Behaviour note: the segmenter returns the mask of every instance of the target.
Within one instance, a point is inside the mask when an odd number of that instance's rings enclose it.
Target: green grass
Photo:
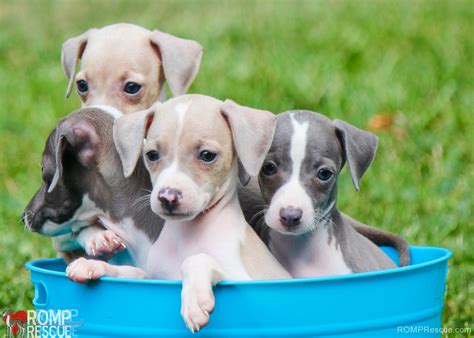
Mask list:
[[[402,234],[413,244],[440,246],[452,249],[443,324],[448,327],[472,326],[474,298],[473,187],[473,56],[474,6],[472,1],[269,1],[87,1],[4,1],[0,1],[0,185],[0,310],[31,308],[33,290],[23,265],[27,260],[55,256],[50,240],[27,232],[18,217],[40,183],[40,159],[45,139],[59,118],[80,106],[77,95],[64,100],[66,81],[59,63],[60,49],[63,40],[91,28],[122,21],[135,23],[199,41],[206,47],[201,70],[191,90],[224,99],[231,98],[240,103],[277,112],[298,108],[318,111],[365,128],[372,117],[378,114],[393,116],[394,126],[378,132],[380,142],[376,161],[365,177],[359,194],[354,191],[347,173],[340,183],[339,208],[362,221]]]

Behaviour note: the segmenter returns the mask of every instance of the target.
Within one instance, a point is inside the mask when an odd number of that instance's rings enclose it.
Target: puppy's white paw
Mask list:
[[[88,259],[81,257],[69,264],[66,270],[66,274],[70,280],[77,282],[82,283],[92,280],[98,279],[103,276],[107,276],[107,271],[108,263],[98,260]]]
[[[214,309],[215,303],[213,292],[211,287],[191,287],[183,288],[181,296],[181,314],[186,325],[193,333],[198,331],[209,323],[210,315]]]
[[[111,257],[116,253],[124,250],[126,247],[121,238],[112,231],[110,230],[102,230],[104,231],[99,231],[89,238],[85,244],[85,250],[88,255],[94,257],[99,257],[106,256],[106,258]]]

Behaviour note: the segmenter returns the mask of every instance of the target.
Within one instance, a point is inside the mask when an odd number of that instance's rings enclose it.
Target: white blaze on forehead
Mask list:
[[[314,214],[311,198],[306,191],[301,183],[300,179],[301,167],[306,155],[306,149],[308,126],[308,122],[300,123],[294,118],[293,114],[290,115],[293,130],[290,148],[290,157],[292,164],[292,171],[289,180],[279,188],[273,197],[268,211],[265,216],[265,220],[270,227],[275,227],[283,231],[280,225],[280,209],[291,206],[295,208],[299,208],[303,211],[302,224],[307,229],[313,224]],[[291,234],[296,234],[292,232]]]
[[[175,108],[177,113],[178,113],[177,119],[178,119],[177,123],[176,134],[176,141],[178,144],[183,129],[185,117],[188,111],[191,103],[191,99],[187,102],[177,104]]]
[[[293,114],[290,115],[293,128],[293,133],[291,142],[290,155],[292,162],[292,171],[291,180],[296,179],[297,181],[300,175],[301,167],[303,161],[305,157],[306,149],[307,136],[308,122],[301,124],[295,119]]]
[[[123,115],[123,113],[114,107],[106,105],[94,105],[89,107],[90,108],[94,108],[99,109],[109,114],[116,119],[117,119]]]
[[[159,174],[153,182],[153,190],[151,196],[151,208],[155,213],[159,213],[158,202],[158,195],[160,190],[165,187],[169,187],[184,191],[184,187],[180,186],[193,180],[184,172],[180,171],[178,154],[181,136],[182,136],[186,116],[192,101],[190,101],[178,103],[174,108],[177,114],[177,119],[176,132],[174,136],[174,144],[171,164],[162,171]]]
[[[173,160],[170,166],[163,171],[161,175],[166,176],[173,173],[177,171],[178,167],[178,151],[180,139],[183,131],[184,124],[185,118],[191,103],[191,99],[189,101],[177,104],[175,108],[177,115],[177,120],[176,133],[174,136],[174,149]]]

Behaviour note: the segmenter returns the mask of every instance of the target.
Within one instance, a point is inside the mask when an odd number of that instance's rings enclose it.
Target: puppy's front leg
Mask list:
[[[88,259],[81,257],[69,264],[66,270],[66,273],[69,279],[81,283],[88,282],[86,281],[97,279],[103,276],[127,278],[142,279],[146,277],[146,273],[142,270],[138,268],[130,266],[122,266],[112,265],[106,262],[92,259]]]
[[[126,247],[121,238],[112,231],[104,229],[101,225],[92,225],[91,226],[81,229],[76,238],[77,241],[89,256],[97,257],[104,256],[107,258],[113,257],[115,253],[123,251]]]
[[[206,254],[199,254],[188,257],[183,263],[181,267],[183,282],[181,297],[181,313],[186,325],[193,333],[200,330],[203,327],[208,324],[210,317],[210,313],[214,310],[215,301],[212,287],[218,282],[224,279],[224,271],[218,262],[212,257]]]

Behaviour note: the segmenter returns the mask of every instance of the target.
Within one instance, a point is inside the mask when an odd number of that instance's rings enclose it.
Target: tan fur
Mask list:
[[[185,93],[194,79],[198,71],[202,55],[202,46],[195,41],[182,39],[173,36],[156,30],[152,32],[140,26],[129,24],[116,24],[97,29],[91,29],[80,35],[66,40],[63,45],[61,55],[62,66],[68,79],[66,98],[70,95],[75,83],[82,79],[88,83],[88,91],[83,93],[78,91],[83,107],[87,107],[95,105],[107,105],[115,108],[124,113],[138,112],[149,107],[157,100],[166,98],[164,83],[166,79],[173,96],[177,96]],[[107,177],[111,177],[117,167],[115,161],[109,161],[102,151],[98,158],[99,163],[104,164],[100,168],[102,173]],[[129,94],[124,91],[128,82],[134,82],[142,87],[136,94]],[[80,70],[76,75],[76,69],[80,59]],[[56,240],[60,246],[62,241]]]
[[[89,82],[90,94],[81,97],[84,107],[97,104],[114,106],[126,113],[138,111],[147,108],[158,98],[164,79],[161,62],[150,43],[148,31],[138,26],[121,24],[106,27],[90,35],[86,48],[82,57],[81,70],[76,76],[75,81],[83,79]],[[143,93],[133,97],[127,96],[122,89],[128,81],[144,84]]]
[[[192,95],[189,100],[191,104],[186,113],[183,120],[179,121],[177,116],[174,112],[179,104],[183,105],[182,101],[171,107],[164,105],[157,108],[154,118],[161,123],[153,123],[147,133],[147,138],[144,153],[149,150],[158,148],[162,157],[157,165],[146,164],[154,182],[162,170],[163,163],[169,165],[175,162],[173,156],[177,155],[180,169],[187,173],[199,185],[209,185],[217,187],[221,185],[229,174],[237,155],[233,149],[234,145],[229,124],[223,117],[221,110],[223,102],[217,100],[207,99],[201,103],[202,98]],[[251,278],[258,279],[290,278],[289,274],[282,268],[250,226],[246,226],[244,238],[240,245],[240,255],[247,271]],[[196,158],[200,149],[211,149],[219,154],[219,159],[214,166],[206,166]],[[258,151],[258,156],[265,156],[266,152],[259,144]],[[176,137],[177,129],[181,129],[180,134]],[[247,149],[248,154],[255,149]]]
[[[144,153],[153,148],[159,148],[162,159],[159,163],[173,164],[173,156],[177,154],[181,169],[199,185],[207,185],[218,186],[228,174],[236,155],[233,149],[232,137],[229,127],[220,111],[221,101],[209,102],[205,105],[200,105],[198,99],[189,107],[180,127],[176,115],[168,113],[169,107],[165,106],[157,109],[155,118],[164,122],[152,124],[147,134],[147,142]],[[202,163],[198,158],[198,154],[203,149],[212,150],[218,153],[219,159],[215,165],[209,166]],[[152,166],[146,163],[154,181],[156,177],[155,173],[163,169],[160,165]],[[182,128],[180,135],[175,135],[178,128]],[[177,110],[176,105],[170,109]],[[219,129],[219,133],[214,132]]]
[[[245,239],[241,245],[240,252],[241,258],[248,273],[252,279],[260,280],[284,278],[291,278],[290,274],[282,267],[280,265],[272,254],[267,249],[265,245],[252,228],[249,225],[245,230]]]
[[[69,81],[66,97],[70,94],[74,83],[80,80],[86,80],[90,89],[87,93],[79,93],[83,107],[94,105],[108,105],[116,108],[125,113],[135,112],[148,108],[157,100],[162,97],[163,85],[166,78],[174,97],[185,93],[197,74],[202,54],[202,47],[195,41],[182,39],[157,31],[152,32],[140,26],[122,23],[112,25],[99,29],[92,29],[81,35],[68,40],[63,44],[62,57],[62,64]],[[142,86],[142,90],[136,95],[130,95],[124,92],[124,88],[127,82],[134,82]],[[76,75],[75,70],[80,58],[80,70]]]
[[[166,221],[160,236],[150,250],[147,266],[147,274],[153,278],[183,279],[181,314],[186,324],[193,332],[205,326],[214,307],[213,285],[224,278],[240,280],[290,278],[289,274],[278,262],[245,220],[237,195],[237,189],[240,163],[247,174],[255,175],[269,149],[275,126],[275,117],[269,112],[242,107],[231,101],[222,102],[204,95],[185,95],[168,101],[149,111],[123,116],[114,124],[114,137],[126,174],[133,171],[138,159],[138,153],[142,151],[153,185],[150,200],[151,209]],[[204,163],[198,156],[203,149],[219,154],[214,160]],[[166,192],[173,190],[177,201],[172,209],[166,203]],[[157,151],[159,156],[146,157],[149,151]],[[253,126],[249,133],[239,128]],[[122,269],[116,266],[109,266],[110,269]],[[152,118],[151,126],[147,129],[148,122]]]

